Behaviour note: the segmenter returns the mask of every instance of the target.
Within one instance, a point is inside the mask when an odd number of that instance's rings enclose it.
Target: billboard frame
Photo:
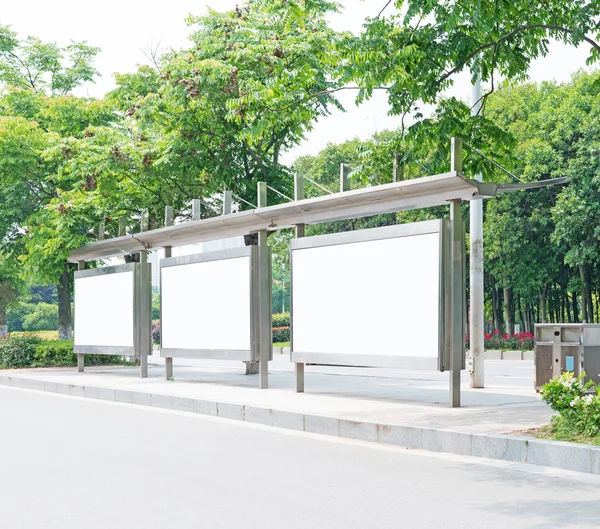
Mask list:
[[[450,268],[449,235],[449,220],[439,219],[401,225],[394,225],[377,228],[291,239],[291,274],[292,280],[290,316],[291,337],[290,344],[290,357],[292,362],[298,364],[316,364],[409,369],[437,369],[444,372],[450,368],[450,343],[447,306],[449,303],[448,276]],[[381,240],[402,238],[430,234],[439,234],[439,263],[438,324],[438,358],[431,357],[401,356],[374,354],[334,353],[296,351],[294,347],[294,278],[293,252],[299,250]],[[463,365],[464,369],[464,348],[463,350]]]

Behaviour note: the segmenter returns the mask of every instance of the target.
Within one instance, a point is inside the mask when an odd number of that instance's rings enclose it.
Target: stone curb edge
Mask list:
[[[26,378],[0,375],[0,385],[112,401],[201,414],[294,430],[343,438],[379,443],[401,447],[530,464],[600,475],[600,446],[541,440],[507,435],[481,434],[451,430],[415,426],[391,425],[365,422],[236,404],[124,390],[52,382]]]

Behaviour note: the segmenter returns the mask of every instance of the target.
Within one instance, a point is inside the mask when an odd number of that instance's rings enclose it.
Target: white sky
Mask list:
[[[104,0],[98,3],[75,0],[26,0],[19,2],[4,1],[0,13],[0,24],[8,24],[23,37],[31,35],[63,45],[72,40],[84,40],[103,49],[95,64],[103,76],[94,84],[88,84],[79,94],[99,97],[114,87],[113,73],[134,71],[137,64],[148,62],[142,50],[160,42],[164,48],[178,48],[186,46],[189,30],[184,21],[188,14],[204,14],[208,7],[221,11],[232,9],[244,0]],[[346,114],[335,110],[332,115],[319,121],[303,143],[285,155],[283,162],[290,163],[297,156],[303,154],[316,154],[329,142],[338,143],[353,137],[368,138],[373,132],[399,127],[399,118],[389,116],[385,94],[379,93],[370,101],[356,108],[352,93],[340,93],[339,98],[347,110]],[[533,81],[549,80],[566,81],[572,72],[585,67],[585,59],[588,54],[588,48],[573,49],[554,42],[549,57],[535,62],[529,75]],[[358,32],[365,17],[375,16],[386,0],[337,0],[345,7],[343,12],[330,18],[334,29]],[[470,79],[466,74],[457,78],[449,94],[468,99],[470,92]]]

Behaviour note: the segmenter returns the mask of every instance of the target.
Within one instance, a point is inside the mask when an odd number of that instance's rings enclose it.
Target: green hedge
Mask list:
[[[283,326],[281,327],[274,327],[272,332],[273,336],[272,339],[273,343],[282,342],[286,342],[290,341],[290,326]]]
[[[15,337],[0,340],[0,368],[48,367],[55,366],[77,366],[77,355],[73,350],[73,341],[43,340],[35,336]],[[85,355],[86,365],[117,364],[124,364],[124,357],[111,355]]]
[[[288,313],[282,313],[278,314],[273,314],[272,317],[272,326],[274,329],[280,327],[289,327],[290,325],[290,314]]]

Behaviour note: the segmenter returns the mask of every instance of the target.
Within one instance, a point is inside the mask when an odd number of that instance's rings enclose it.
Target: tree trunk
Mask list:
[[[7,309],[5,305],[1,305],[3,306],[0,306],[0,339],[5,338],[6,338],[8,334],[7,325]]]
[[[509,288],[503,288],[504,306],[504,317],[506,325],[506,331],[511,337],[514,333],[514,322],[512,316],[511,310],[512,304],[512,290]]]
[[[539,295],[540,299],[541,317],[541,323],[547,323],[546,304],[546,298],[547,286],[544,286],[542,290],[540,291]]]
[[[517,304],[519,313],[520,323],[520,332],[524,332],[525,330],[525,321],[521,305],[521,302],[520,295],[517,299]]]
[[[65,263],[57,288],[58,300],[58,340],[71,340],[73,336],[72,332],[71,297],[71,276],[68,263]]]
[[[582,319],[582,323],[588,322],[588,313],[587,308],[588,310],[586,287],[586,280],[585,267],[582,263],[579,267],[580,278],[581,288],[581,299]]]
[[[571,296],[573,308],[573,319],[574,323],[579,323],[579,312],[577,302],[577,297],[575,293],[571,293]]]

